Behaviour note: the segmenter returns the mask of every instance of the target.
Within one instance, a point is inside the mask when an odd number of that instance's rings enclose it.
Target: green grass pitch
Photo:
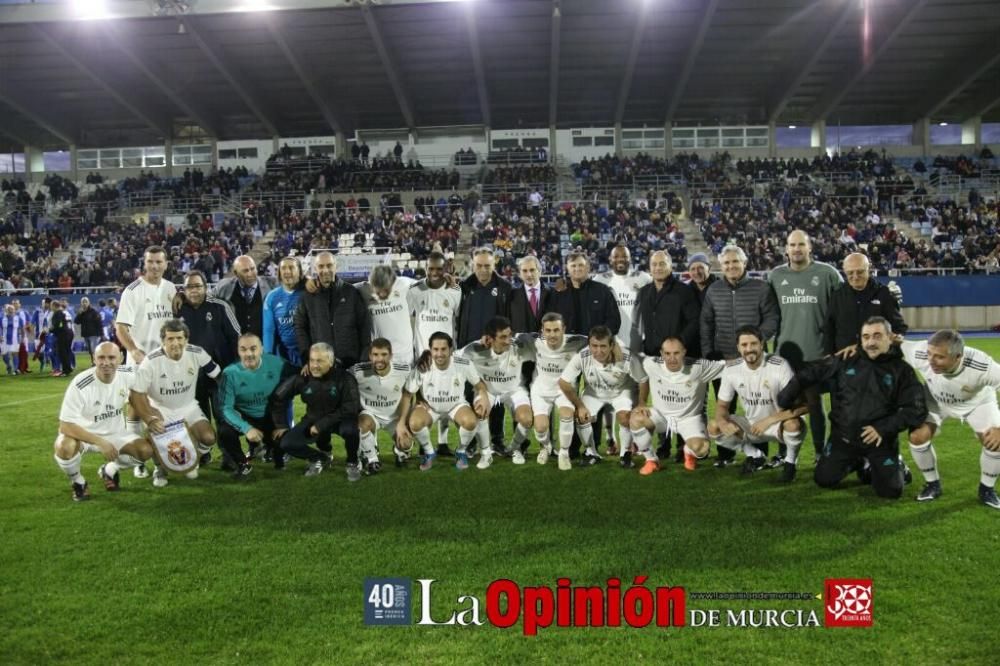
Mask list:
[[[123,492],[109,496],[97,477],[98,455],[83,459],[93,500],[74,505],[67,482],[51,458],[64,379],[34,376],[0,379],[0,664],[94,663],[279,664],[356,663],[600,663],[649,661],[691,663],[993,663],[997,660],[995,618],[1000,587],[996,561],[1000,538],[1000,514],[977,503],[979,445],[968,427],[949,420],[936,440],[945,495],[927,506],[912,501],[922,484],[919,474],[900,501],[883,501],[852,479],[836,492],[813,485],[811,443],[805,443],[799,478],[790,488],[776,484],[777,469],[745,480],[734,467],[719,471],[704,463],[694,474],[671,462],[649,479],[621,470],[614,461],[566,473],[534,463],[535,444],[524,468],[500,459],[490,470],[458,472],[442,459],[429,473],[395,469],[387,455],[383,474],[349,485],[343,473],[343,450],[337,439],[335,466],[318,478],[302,478],[303,462],[294,462],[284,474],[258,465],[251,482],[236,484],[213,463],[196,482],[174,477],[165,490],[123,474]],[[362,581],[367,576],[410,577],[434,579],[434,616],[448,616],[460,594],[484,598],[489,582],[507,576],[522,585],[555,585],[557,576],[593,586],[617,575],[626,587],[640,574],[652,585],[684,586],[688,592],[822,591],[825,577],[874,578],[873,628],[543,628],[536,637],[523,637],[520,623],[512,627],[365,627]],[[812,609],[823,622],[823,601],[689,602],[688,609]],[[1000,359],[1000,339],[969,341]]]

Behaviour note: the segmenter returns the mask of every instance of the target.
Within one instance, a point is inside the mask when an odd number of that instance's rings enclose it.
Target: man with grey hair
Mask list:
[[[263,302],[269,292],[277,286],[277,281],[272,277],[258,274],[255,261],[249,255],[241,255],[233,261],[233,276],[222,279],[212,288],[211,295],[229,303],[232,307],[242,333],[251,332],[263,339]]]
[[[411,363],[413,359],[410,353],[414,349],[413,330],[408,301],[408,292],[416,280],[403,276],[398,276],[391,265],[383,264],[374,267],[370,273],[368,281],[356,285],[360,292],[368,311],[371,324],[371,339],[382,338],[389,340],[397,360],[404,363]]]
[[[968,424],[982,445],[980,456],[981,473],[978,494],[981,502],[991,508],[1000,509],[1000,501],[994,489],[1000,472],[1000,412],[996,395],[1000,387],[1000,365],[986,353],[966,346],[960,333],[953,330],[939,330],[926,341],[902,341],[901,346],[906,360],[924,376],[924,389],[928,410],[926,421],[909,433],[909,450],[927,482],[915,499],[922,502],[936,500],[942,492],[936,454],[931,441],[945,418],[951,417]]]
[[[526,255],[518,260],[517,264],[522,284],[521,288],[512,290],[510,322],[514,333],[536,333],[540,330],[542,317],[548,310],[552,291],[540,283],[541,265],[537,258],[533,255]]]
[[[344,439],[347,453],[346,475],[349,481],[359,481],[362,474],[358,459],[359,441],[358,419],[361,409],[358,385],[353,374],[335,366],[334,348],[324,342],[316,342],[309,347],[308,374],[291,377],[278,386],[272,402],[271,415],[276,427],[275,436],[282,451],[294,457],[304,459],[309,463],[304,476],[317,476],[333,461],[329,453],[331,436],[336,433]],[[288,418],[288,404],[298,395],[306,405],[306,413],[296,425],[289,429]],[[311,442],[316,442],[317,448],[310,447]]]
[[[765,345],[777,333],[779,325],[779,308],[773,291],[765,281],[747,276],[746,270],[747,258],[745,252],[736,245],[727,245],[720,253],[718,257],[723,273],[723,279],[713,281],[705,291],[700,314],[700,345],[702,357],[711,360],[732,360],[740,358],[737,346],[736,330],[743,326],[756,326],[760,331]],[[733,452],[722,448],[716,465],[721,467],[733,463]]]
[[[700,316],[700,334],[702,355],[709,359],[734,359],[739,358],[735,333],[738,328],[748,325],[757,326],[761,331],[765,343],[774,337],[778,330],[780,313],[773,291],[765,281],[747,276],[747,256],[739,246],[729,245],[724,248],[719,256],[724,279],[715,281],[707,290]]]
[[[370,315],[360,291],[336,276],[336,258],[329,251],[316,254],[314,267],[317,288],[313,294],[307,289],[302,295],[294,318],[299,351],[308,350],[317,342],[325,342],[335,350],[335,362],[341,367],[350,367],[363,358],[363,354],[371,339]]]

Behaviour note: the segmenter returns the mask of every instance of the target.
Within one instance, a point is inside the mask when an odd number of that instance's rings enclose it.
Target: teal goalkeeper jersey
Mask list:
[[[259,368],[252,370],[246,369],[241,362],[233,363],[224,370],[219,391],[219,400],[223,417],[233,428],[243,433],[248,432],[252,426],[244,417],[262,418],[267,415],[269,399],[281,381],[296,372],[295,368],[276,355],[264,353]]]
[[[779,306],[781,319],[776,352],[797,368],[804,362],[814,360],[824,356],[823,331],[833,291],[841,284],[840,274],[830,264],[814,261],[803,271],[794,271],[785,263],[769,273],[768,280],[774,290]]]

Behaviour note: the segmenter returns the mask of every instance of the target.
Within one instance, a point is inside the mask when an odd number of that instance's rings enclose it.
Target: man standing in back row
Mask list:
[[[788,263],[777,267],[769,275],[769,281],[776,295],[780,312],[780,327],[777,340],[777,354],[788,361],[794,371],[802,370],[805,363],[824,357],[823,334],[833,292],[838,289],[842,281],[835,268],[822,262],[814,261],[811,256],[812,245],[809,238],[802,230],[794,230],[789,234],[786,244]],[[806,392],[810,425],[815,452],[818,459],[826,437],[826,418],[822,402],[823,386],[815,385]]]

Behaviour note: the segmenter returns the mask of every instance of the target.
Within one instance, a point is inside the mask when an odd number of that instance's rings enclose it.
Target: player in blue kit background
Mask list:
[[[303,290],[301,267],[297,258],[286,257],[279,263],[279,272],[280,288],[270,291],[264,299],[263,308],[263,344],[265,353],[272,353],[288,361],[297,367],[302,367],[303,363],[296,338],[294,318]]]

